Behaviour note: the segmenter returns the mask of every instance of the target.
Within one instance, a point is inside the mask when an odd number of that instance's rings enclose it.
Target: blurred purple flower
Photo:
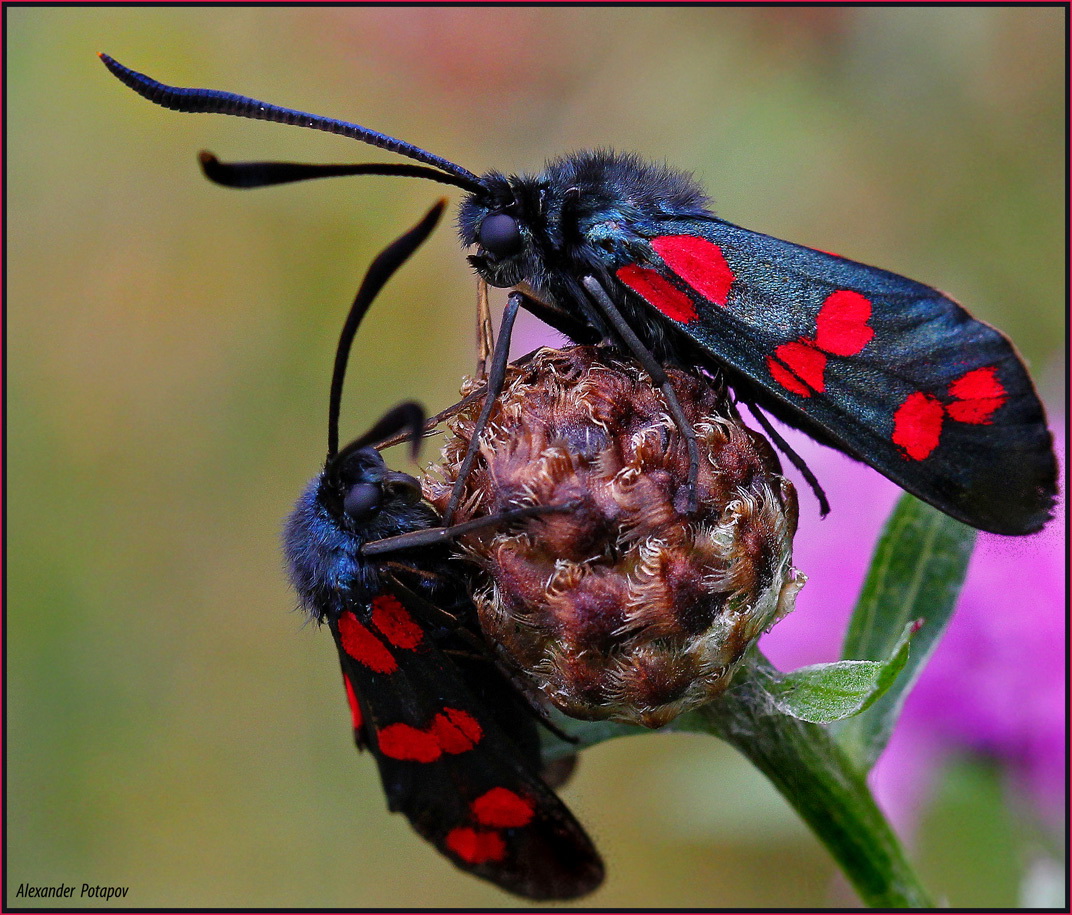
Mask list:
[[[973,751],[1002,762],[1013,790],[1031,799],[1045,823],[1057,831],[1063,828],[1067,806],[1065,796],[1065,669],[1066,665],[1064,503],[1047,529],[1029,538],[1005,538],[987,534],[980,535],[955,615],[930,664],[907,699],[901,721],[876,771],[876,792],[881,796],[911,798],[912,791],[924,791],[943,758],[958,751]],[[909,769],[924,769],[916,788],[905,782]]]
[[[947,631],[908,699],[889,745],[874,770],[875,792],[899,827],[910,833],[944,759],[959,752],[978,752],[1002,763],[1013,789],[1028,796],[1049,826],[1060,829],[1064,823],[1065,715],[1065,519],[1063,502],[1045,531],[1021,539],[980,533],[957,609]],[[802,504],[800,529],[795,543],[794,562],[810,579],[798,598],[796,611],[764,638],[762,649],[782,670],[835,659],[882,524],[901,491],[874,471],[789,432],[795,447],[823,482],[832,503],[831,516],[821,522],[806,489],[798,482]]]

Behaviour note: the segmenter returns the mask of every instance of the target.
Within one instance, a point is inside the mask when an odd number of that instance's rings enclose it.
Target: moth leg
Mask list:
[[[639,361],[654,383],[659,386],[675,424],[685,439],[689,457],[689,474],[687,486],[687,501],[686,514],[695,514],[698,508],[697,490],[700,459],[695,431],[687,419],[675,392],[670,384],[662,366],[624,319],[599,280],[593,276],[585,276],[582,283],[631,354]]]
[[[496,514],[473,519],[454,525],[420,529],[366,543],[360,548],[363,556],[378,555],[418,547],[424,547],[449,541],[482,528],[502,526],[513,522],[543,515],[576,510],[578,502],[570,501],[556,505],[532,505],[509,509]]]
[[[601,338],[597,324],[582,320],[578,320],[575,316],[556,305],[542,299],[529,283],[522,281],[513,289],[524,297],[523,307],[540,320],[575,343],[582,344],[597,344]]]
[[[485,397],[488,389],[485,384],[450,406],[445,408],[425,421],[423,437],[427,438],[437,433],[436,427],[446,420],[451,418],[474,403]],[[388,447],[399,444],[410,438],[409,432],[399,432],[383,440],[375,445],[378,451]],[[513,361],[514,366],[525,366],[539,349],[530,352]]]
[[[486,366],[489,356],[493,353],[495,341],[488,298],[488,284],[483,278],[479,278],[477,285],[477,330],[478,360],[475,376],[483,379],[486,375]]]
[[[397,579],[397,575],[401,573],[419,579],[425,583],[430,584],[443,579],[443,575],[438,572],[418,568],[406,563],[389,559],[385,559],[377,563],[382,573],[390,573],[393,579]],[[453,617],[444,611],[445,615]]]
[[[471,470],[479,444],[479,438],[486,426],[492,407],[502,390],[514,321],[519,307],[523,305],[528,311],[577,342],[583,342],[592,334],[586,325],[577,322],[556,307],[538,298],[525,282],[509,294],[497,341],[494,336],[488,303],[488,288],[485,281],[480,280],[478,286],[477,320],[478,350],[477,377],[486,376],[488,354],[491,353],[491,365],[486,384],[484,406],[475,426],[444,516],[444,523],[449,525],[457,508],[465,482]],[[478,396],[480,392],[474,392],[462,404]],[[460,404],[447,410],[456,411]],[[445,410],[439,417],[449,413]]]
[[[508,298],[507,305],[504,311],[499,335],[493,351],[483,407],[475,425],[443,518],[445,526],[449,527],[460,500],[462,491],[477,454],[480,437],[486,425],[495,402],[503,389],[513,325],[524,295],[518,292],[512,292]]]
[[[830,504],[822,487],[815,475],[803,458],[798,455],[788,443],[777,431],[755,403],[747,399],[739,398],[748,408],[751,414],[763,428],[778,449],[788,458],[790,462],[802,475],[816,497],[819,504],[820,516],[825,517],[830,511]]]

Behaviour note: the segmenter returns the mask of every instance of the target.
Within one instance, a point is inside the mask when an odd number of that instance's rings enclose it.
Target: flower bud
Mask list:
[[[503,393],[494,406],[454,520],[460,522],[524,505],[569,507],[507,526],[485,528],[460,539],[463,550],[486,572],[487,582],[474,596],[484,633],[509,665],[567,715],[658,727],[722,693],[750,643],[791,610],[804,577],[791,566],[791,546],[797,518],[796,494],[767,440],[743,425],[724,387],[699,370],[667,369],[667,374],[699,444],[698,511],[687,516],[689,463],[687,446],[659,392],[640,368],[600,347],[577,346],[561,351],[542,349],[523,365],[509,368]],[[452,417],[438,478],[425,477],[425,495],[441,512],[445,508],[482,404],[478,401]]]

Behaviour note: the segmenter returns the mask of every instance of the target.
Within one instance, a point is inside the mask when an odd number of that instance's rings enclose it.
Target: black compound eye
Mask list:
[[[507,257],[520,251],[522,246],[522,239],[518,222],[515,218],[505,213],[498,213],[487,216],[482,222],[479,229],[479,242],[488,251],[497,257]]]
[[[381,507],[383,495],[381,485],[372,483],[357,483],[350,488],[344,499],[343,507],[346,515],[356,521],[366,520],[378,513]]]

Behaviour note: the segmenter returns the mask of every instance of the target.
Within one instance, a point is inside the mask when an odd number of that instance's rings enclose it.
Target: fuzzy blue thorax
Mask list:
[[[318,622],[338,618],[346,609],[369,602],[382,588],[376,564],[360,553],[365,543],[436,525],[439,519],[433,510],[419,499],[419,488],[411,476],[388,470],[377,452],[369,447],[348,456],[341,468],[328,467],[308,484],[285,524],[283,538],[288,576],[300,599],[300,606]],[[357,484],[370,484],[380,488],[382,495],[376,512],[368,517],[357,519],[348,515],[344,508],[345,494]]]

